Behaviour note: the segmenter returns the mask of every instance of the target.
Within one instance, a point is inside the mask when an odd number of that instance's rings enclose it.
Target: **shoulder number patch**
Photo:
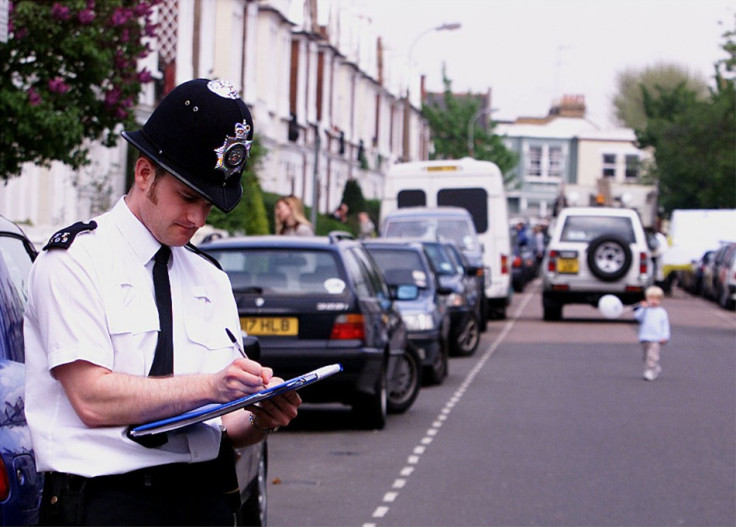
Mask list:
[[[93,221],[86,223],[80,221],[70,226],[60,230],[54,234],[43,248],[43,250],[56,249],[56,248],[65,250],[70,247],[78,234],[85,232],[91,231],[97,228],[97,223]]]

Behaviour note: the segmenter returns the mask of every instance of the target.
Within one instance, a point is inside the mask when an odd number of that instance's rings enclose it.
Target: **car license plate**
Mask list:
[[[295,317],[241,317],[241,327],[248,335],[263,336],[294,336],[298,335],[298,319]]]
[[[557,272],[567,274],[577,274],[579,269],[578,259],[559,258],[557,261]]]

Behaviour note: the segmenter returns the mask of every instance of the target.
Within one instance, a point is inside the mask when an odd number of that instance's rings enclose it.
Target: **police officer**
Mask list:
[[[210,403],[227,402],[280,382],[269,369],[240,355],[240,324],[229,280],[217,266],[188,243],[214,205],[228,213],[242,198],[241,178],[254,133],[250,111],[229,82],[199,79],[179,85],[162,101],[140,131],[123,132],[123,137],[139,150],[132,187],[113,209],[89,222],[74,225],[55,234],[35,262],[31,273],[25,327],[27,364],[26,413],[39,470],[46,473],[41,515],[45,524],[170,525],[233,525],[233,509],[226,493],[233,490],[232,447],[255,443],[296,416],[300,400],[295,391],[271,400],[251,412],[239,411],[140,443],[128,436],[129,425],[164,418]]]

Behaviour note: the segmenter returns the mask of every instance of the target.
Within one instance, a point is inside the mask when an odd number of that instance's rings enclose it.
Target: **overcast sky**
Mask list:
[[[416,75],[425,74],[429,91],[442,91],[441,67],[444,61],[454,92],[485,92],[491,88],[495,120],[546,115],[553,100],[564,94],[585,95],[589,119],[603,127],[613,126],[611,100],[614,94],[616,73],[628,68],[640,68],[660,62],[677,63],[711,82],[714,62],[725,56],[720,46],[723,32],[734,27],[735,0],[359,0],[354,6],[368,15],[391,52],[406,57],[413,44],[412,61]],[[429,28],[452,22],[463,24],[457,31],[431,32],[419,37]]]

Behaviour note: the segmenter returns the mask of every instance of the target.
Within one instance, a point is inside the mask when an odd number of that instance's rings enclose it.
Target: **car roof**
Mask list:
[[[439,207],[406,207],[398,209],[386,215],[385,220],[390,219],[397,219],[420,217],[457,217],[472,218],[467,209],[461,207],[441,206]]]
[[[17,234],[21,236],[26,237],[23,231],[13,222],[2,216],[0,216],[0,232],[9,232],[15,234]]]
[[[395,247],[400,248],[404,247],[421,250],[421,240],[406,238],[385,238],[381,237],[362,241],[363,244],[368,247]]]
[[[325,236],[295,236],[273,235],[249,235],[223,238],[198,246],[198,248],[205,251],[212,250],[226,250],[250,248],[265,248],[278,249],[283,248],[320,249],[328,249],[346,245],[360,245],[359,241],[348,239],[342,239],[338,240]]]
[[[561,210],[561,215],[572,216],[576,215],[593,216],[620,216],[625,217],[638,216],[638,213],[633,209],[609,207],[568,207]]]

